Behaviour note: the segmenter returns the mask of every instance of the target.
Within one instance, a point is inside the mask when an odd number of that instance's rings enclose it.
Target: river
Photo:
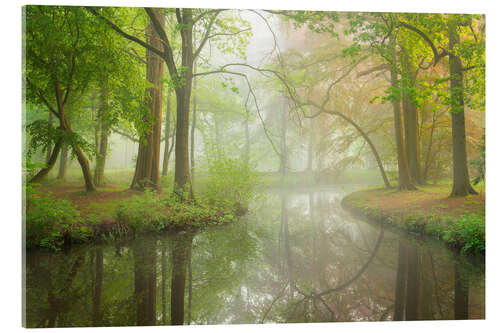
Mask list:
[[[353,186],[314,187],[298,191],[288,189],[269,191],[253,204],[249,214],[234,225],[198,231],[142,236],[133,240],[108,242],[100,245],[85,245],[58,252],[36,250],[26,253],[25,290],[25,326],[31,327],[111,326],[191,324],[212,324],[408,320],[480,319],[485,317],[485,268],[483,258],[467,258],[458,255],[437,241],[400,232],[354,217],[341,208],[341,198],[357,188]]]

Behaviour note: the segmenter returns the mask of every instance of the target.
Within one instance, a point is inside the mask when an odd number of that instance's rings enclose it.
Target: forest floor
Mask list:
[[[161,232],[165,230],[185,230],[232,223],[246,213],[247,207],[228,200],[214,204],[207,200],[182,200],[168,188],[163,188],[160,193],[149,190],[144,191],[132,190],[124,183],[103,186],[92,192],[87,192],[82,181],[59,181],[52,179],[43,184],[30,187],[26,197],[26,248],[41,247],[56,249],[78,243],[126,237],[141,233]]]
[[[480,184],[478,188],[479,194],[465,197],[449,197],[451,186],[448,182],[444,184],[421,186],[415,191],[400,191],[378,187],[366,189],[352,193],[344,198],[343,205],[349,210],[381,223],[388,224],[400,229],[435,236],[445,241],[448,245],[461,249],[465,252],[484,253],[485,213],[485,202],[484,185]]]
[[[83,182],[61,182],[63,183],[43,185],[38,188],[43,193],[52,194],[55,198],[68,200],[80,211],[81,217],[86,218],[92,215],[99,218],[99,223],[113,223],[116,215],[116,210],[122,200],[132,197],[134,195],[140,195],[142,192],[130,189],[124,186],[118,185],[108,185],[99,187],[97,191],[91,192],[85,191]]]

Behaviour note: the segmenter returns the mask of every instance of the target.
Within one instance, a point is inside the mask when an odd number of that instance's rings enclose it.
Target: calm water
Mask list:
[[[301,192],[285,191],[268,193],[241,222],[233,226],[192,233],[183,233],[144,237],[131,241],[107,245],[75,247],[66,252],[50,253],[35,251],[28,253],[26,259],[26,326],[35,327],[153,325],[168,325],[172,323],[211,324],[247,323],[459,319],[484,318],[484,264],[460,257],[437,242],[407,236],[355,218],[341,208],[339,200],[354,187],[335,187]]]

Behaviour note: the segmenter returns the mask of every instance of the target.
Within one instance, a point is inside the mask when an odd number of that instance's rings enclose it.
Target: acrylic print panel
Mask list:
[[[102,7],[28,5],[23,8],[23,82],[24,86],[23,121],[24,260],[23,319],[24,327],[73,327],[191,325],[485,319],[485,17],[478,14],[451,14],[176,8]]]

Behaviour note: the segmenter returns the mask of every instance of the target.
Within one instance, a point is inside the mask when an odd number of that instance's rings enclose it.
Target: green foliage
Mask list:
[[[147,189],[144,193],[135,196],[122,202],[117,211],[117,218],[119,222],[125,224],[137,233],[154,232],[174,228],[201,227],[211,225],[216,225],[235,222],[236,218],[233,211],[228,209],[224,210],[224,207],[208,204],[206,200],[191,201],[187,200],[187,195],[184,197],[177,194],[161,195],[153,191]]]
[[[471,253],[483,253],[485,250],[485,217],[477,214],[471,214],[469,215],[462,215],[450,224],[444,232],[443,239],[450,243],[459,243],[463,245],[462,250],[463,253],[473,252]]]
[[[73,224],[79,221],[79,211],[67,200],[57,199],[48,194],[41,195],[30,183],[26,187],[26,247],[30,248],[39,246],[56,250],[60,248],[64,243],[64,237],[67,235],[75,240],[85,240],[93,233],[87,228],[72,228]]]
[[[147,231],[161,230],[167,225],[167,206],[165,201],[153,191],[146,189],[143,194],[135,196],[126,200],[118,207],[117,214],[118,221],[127,225],[140,232]]]
[[[260,180],[257,173],[253,170],[249,162],[243,158],[233,158],[227,155],[223,148],[212,148],[207,155],[207,161],[208,177],[202,193],[203,200],[206,200],[209,204],[226,209],[232,210],[245,209],[250,201],[254,199],[257,194],[256,190]]]

